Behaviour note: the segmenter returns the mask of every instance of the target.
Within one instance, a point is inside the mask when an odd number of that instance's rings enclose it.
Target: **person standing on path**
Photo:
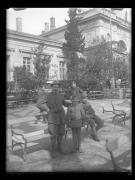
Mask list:
[[[72,85],[72,91],[71,89],[72,93],[72,95],[71,95],[73,100],[74,99],[76,98],[80,101],[82,101],[82,97],[83,93],[82,89],[81,89],[78,87],[77,86],[75,82],[73,82]]]
[[[107,88],[111,89],[109,88],[111,88],[111,84],[109,78],[108,80],[107,78],[106,83]]]
[[[70,152],[77,153],[75,152],[80,152],[80,153],[84,151],[81,148],[81,128],[83,125],[84,120],[85,116],[85,112],[84,112],[82,104],[78,101],[80,100],[76,98],[72,100],[72,105],[68,107],[67,114],[67,121],[68,127],[70,127],[72,131],[73,146],[73,150]]]
[[[57,153],[58,152],[62,154],[64,154],[63,150],[62,149],[62,141],[63,137],[65,134],[65,119],[66,117],[65,112],[63,106],[63,105],[67,107],[69,104],[65,101],[64,96],[64,95],[60,93],[58,89],[59,87],[56,81],[52,85],[52,92],[48,94],[47,99],[47,106],[48,106],[50,110],[48,114],[48,132],[50,133],[51,137],[51,155],[52,157],[56,157]]]

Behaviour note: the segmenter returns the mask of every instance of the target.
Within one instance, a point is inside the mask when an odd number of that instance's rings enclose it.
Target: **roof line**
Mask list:
[[[65,27],[68,25],[64,25],[64,26],[59,27],[49,31],[43,34],[41,34],[41,36],[45,36],[53,34],[55,31],[55,33],[63,30],[67,28]],[[100,12],[96,14],[95,14],[92,16],[88,17],[84,19],[81,19],[79,23],[80,24],[92,18],[94,18],[98,15],[102,17],[108,18],[106,17],[110,18],[101,12]],[[120,23],[122,26],[124,25],[119,22],[117,21],[119,20],[115,19],[112,18],[112,22],[113,20],[114,22],[119,24]],[[80,14],[84,14],[89,12],[90,11],[91,11],[91,9],[89,10],[84,12]],[[122,18],[118,17],[118,19],[124,20]],[[130,23],[129,21],[128,23]]]
[[[35,35],[23,32],[18,32],[15,30],[7,29],[7,33],[12,33],[16,35],[30,37],[28,38],[33,38],[39,40],[45,41],[52,42],[62,45],[63,43],[60,41],[59,41],[52,39],[44,37],[40,35]]]

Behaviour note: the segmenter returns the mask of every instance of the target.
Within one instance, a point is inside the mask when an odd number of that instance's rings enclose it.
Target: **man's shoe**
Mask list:
[[[50,154],[52,158],[56,158],[57,157],[57,153],[55,152],[51,152]]]
[[[98,142],[100,141],[97,137],[93,137],[93,141],[94,140]]]
[[[86,152],[82,149],[78,149],[77,152],[79,153],[83,153]]]
[[[58,147],[57,150],[57,152],[63,155],[64,155],[68,154],[62,150],[62,149]]]
[[[71,153],[76,153],[77,151],[78,150],[74,150],[74,149],[69,152]]]
[[[69,154],[68,153],[61,150],[59,150],[58,153],[59,153],[63,155]]]

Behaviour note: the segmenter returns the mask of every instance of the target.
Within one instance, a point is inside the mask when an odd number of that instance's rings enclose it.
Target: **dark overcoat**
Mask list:
[[[64,95],[62,95],[62,94],[58,92],[54,92],[52,91],[49,95],[48,93],[47,100],[47,106],[48,106],[50,110],[48,116],[48,123],[51,124],[51,123],[54,124],[58,125],[61,124],[65,124],[66,114],[65,116],[65,111],[63,107],[64,106],[62,105],[67,106],[66,102],[64,100]]]

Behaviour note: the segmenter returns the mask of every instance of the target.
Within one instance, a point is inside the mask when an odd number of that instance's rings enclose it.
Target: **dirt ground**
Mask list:
[[[84,151],[84,153],[78,153],[74,154],[68,153],[65,155],[57,154],[57,156],[54,160],[50,155],[50,141],[49,137],[48,137],[35,141],[31,145],[28,149],[27,154],[27,160],[25,163],[22,158],[22,154],[21,150],[16,151],[12,154],[9,155],[9,161],[7,161],[7,172],[40,172],[69,171],[80,171],[82,172],[87,171],[92,172],[96,171],[97,172],[101,171],[105,172],[112,171],[113,169],[112,163],[109,155],[105,148],[105,141],[107,137],[110,141],[115,139],[117,141],[117,145],[114,149],[114,155],[117,163],[120,167],[128,169],[131,171],[131,158],[132,160],[131,153],[131,120],[126,121],[126,126],[118,125],[114,128],[111,117],[112,115],[108,113],[104,114],[102,113],[101,109],[98,108],[99,102],[93,101],[92,105],[96,111],[97,114],[105,120],[105,124],[103,128],[98,131],[98,135],[101,142],[97,142],[92,139],[90,135],[90,127],[87,132],[83,127],[82,132],[82,148]],[[64,151],[69,152],[72,148],[72,143],[71,132],[68,132],[67,139],[63,139],[63,147]],[[11,116],[9,112],[7,117]],[[26,108],[27,112],[29,110]],[[122,102],[121,105],[122,107]],[[124,104],[123,107],[124,109]],[[32,112],[32,107],[31,110]]]

